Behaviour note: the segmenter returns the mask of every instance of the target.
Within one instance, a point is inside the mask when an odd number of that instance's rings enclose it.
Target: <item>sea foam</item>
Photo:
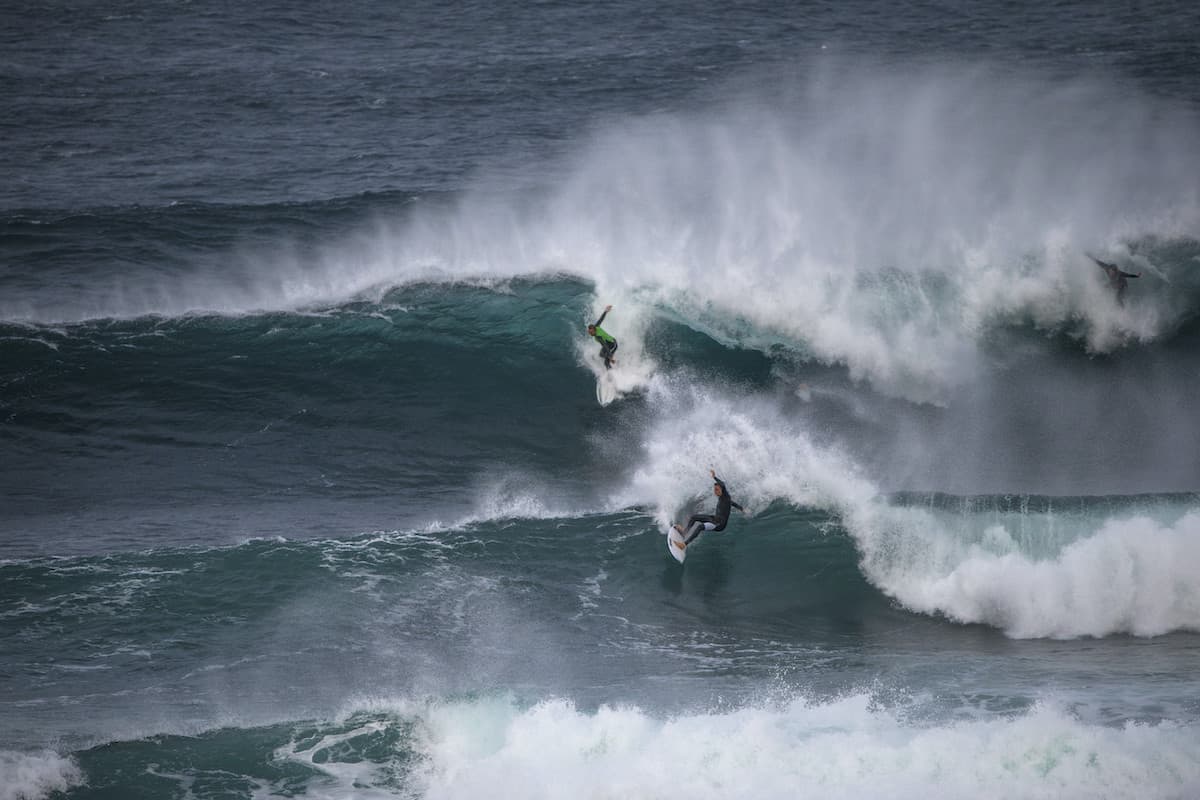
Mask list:
[[[879,709],[869,695],[855,695],[820,704],[799,698],[781,703],[662,717],[635,706],[605,706],[586,712],[567,700],[548,700],[526,708],[500,697],[420,705],[406,704],[401,716],[414,723],[408,745],[418,757],[405,783],[422,798],[617,798],[621,797],[790,798],[812,794],[827,798],[888,797],[922,799],[931,796],[993,798],[1177,798],[1200,791],[1200,748],[1195,729],[1167,723],[1090,726],[1048,703],[1012,717],[969,718],[937,725],[906,719],[902,712]],[[318,764],[311,755],[327,743],[310,741],[277,752],[278,758],[301,761],[323,771],[342,788],[327,787],[325,797],[342,797],[388,780],[388,771],[363,764]],[[348,738],[340,727],[329,743]]]
[[[0,800],[38,800],[49,797],[54,793],[67,791],[83,782],[84,776],[75,760],[50,751],[21,752],[0,750]]]

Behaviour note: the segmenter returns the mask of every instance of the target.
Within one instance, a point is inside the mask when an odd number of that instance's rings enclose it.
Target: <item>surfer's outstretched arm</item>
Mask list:
[[[1089,258],[1095,262],[1100,267],[1106,271],[1110,271],[1115,275],[1128,278],[1137,278],[1141,276],[1140,272],[1136,274],[1125,272],[1116,265],[1111,263],[1105,262],[1089,255]]]
[[[603,322],[608,312],[612,309],[612,305],[608,304],[600,316],[594,324],[594,327],[599,327]]]

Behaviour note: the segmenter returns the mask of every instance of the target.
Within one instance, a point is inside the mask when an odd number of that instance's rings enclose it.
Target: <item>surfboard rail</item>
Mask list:
[[[668,551],[680,564],[684,563],[687,546],[683,537],[675,527],[672,525],[667,528],[666,534],[667,536],[667,547]]]

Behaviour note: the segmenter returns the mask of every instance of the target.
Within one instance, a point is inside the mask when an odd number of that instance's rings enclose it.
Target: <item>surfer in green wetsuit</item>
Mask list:
[[[745,509],[733,501],[724,482],[715,475],[715,470],[710,468],[710,474],[714,482],[713,487],[713,493],[718,498],[715,513],[711,515],[697,514],[689,517],[686,527],[680,526],[677,522],[674,526],[681,534],[686,536],[684,545],[690,544],[702,531],[708,530],[723,531],[727,524],[732,506],[745,514]],[[692,531],[694,526],[694,530],[689,536],[687,531]]]
[[[610,369],[615,362],[613,358],[618,346],[617,340],[600,327],[607,314],[612,308],[611,304],[606,307],[597,321],[593,324],[588,325],[587,329],[589,336],[593,337],[601,346],[600,355],[604,362],[606,369]]]

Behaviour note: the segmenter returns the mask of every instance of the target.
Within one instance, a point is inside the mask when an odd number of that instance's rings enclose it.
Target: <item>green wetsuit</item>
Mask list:
[[[611,368],[613,358],[613,354],[617,351],[618,344],[616,339],[600,327],[607,314],[607,309],[594,324],[594,330],[593,337],[601,344],[600,356],[604,361],[606,368]]]

